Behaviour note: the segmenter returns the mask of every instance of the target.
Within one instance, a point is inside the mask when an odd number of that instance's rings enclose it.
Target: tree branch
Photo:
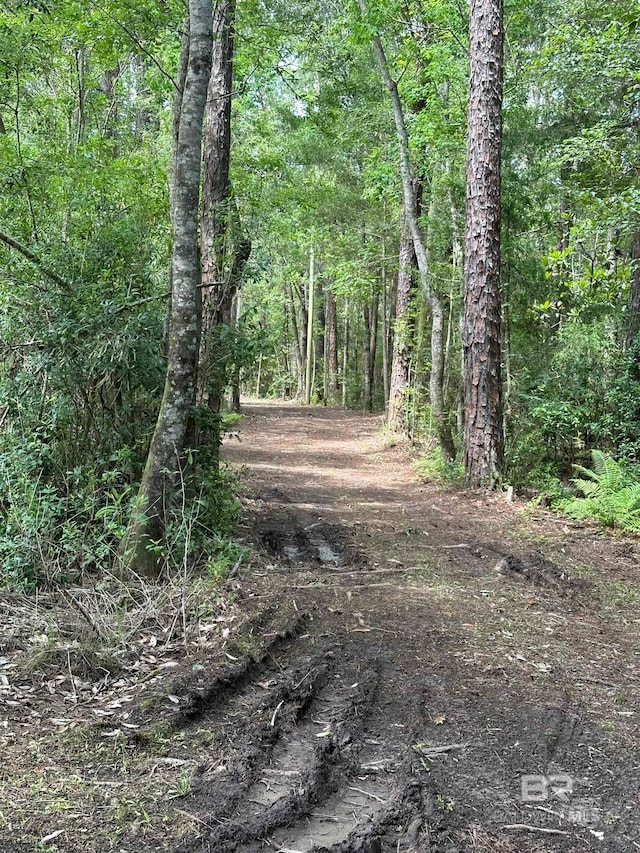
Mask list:
[[[65,290],[70,291],[71,285],[43,262],[39,257],[28,248],[4,232],[0,231],[0,240],[13,249],[17,251],[25,257],[41,270],[41,272]]]

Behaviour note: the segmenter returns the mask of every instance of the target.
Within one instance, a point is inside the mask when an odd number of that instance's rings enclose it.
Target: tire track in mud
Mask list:
[[[279,489],[271,489],[254,497],[250,538],[257,547],[276,560],[280,568],[298,569],[314,567],[323,569],[362,568],[366,567],[366,558],[353,542],[351,533],[341,525],[328,522],[310,511],[295,504]]]
[[[308,853],[318,850],[348,853],[381,851],[378,840],[385,827],[403,811],[409,776],[401,749],[384,747],[367,725],[370,712],[377,706],[378,664],[375,659],[357,660],[342,643],[325,641],[318,649],[308,635],[290,637],[278,643],[276,651],[252,666],[237,665],[240,676],[233,684],[228,682],[219,700],[202,703],[182,720],[187,727],[196,725],[214,732],[225,748],[217,760],[204,770],[189,796],[189,808],[210,831],[175,848],[174,853],[193,853],[197,850],[246,853],[281,850]]]
[[[323,622],[316,623],[312,603],[307,634],[291,633],[253,667],[237,666],[241,676],[234,685],[229,682],[217,699],[213,688],[186,723],[212,729],[226,745],[188,800],[188,808],[207,829],[175,849],[172,853],[276,853],[375,853],[417,850],[406,831],[422,810],[421,779],[413,772],[410,742],[390,739],[379,728],[380,675],[377,650],[349,642],[341,627],[336,633],[321,633]],[[366,573],[367,560],[353,541],[352,532],[292,503],[285,494],[275,489],[254,496],[249,529],[252,545],[269,561],[267,569],[293,578],[345,568]]]
[[[304,713],[295,723],[284,730],[268,765],[255,778],[232,824],[210,839],[211,849],[225,849],[221,844],[232,839],[243,843],[236,849],[247,851],[260,848],[254,842],[269,836],[301,815],[307,814],[317,802],[326,801],[339,786],[341,780],[354,765],[356,745],[366,714],[366,707],[372,702],[377,683],[377,671],[368,666],[359,671],[339,666],[328,673],[325,681]]]
[[[382,755],[379,742],[367,735],[366,723],[369,709],[374,703],[378,679],[376,662],[356,665],[340,660],[340,650],[326,652],[321,662],[316,662],[302,693],[289,692],[281,685],[264,701],[258,702],[249,694],[256,685],[230,699],[220,720],[201,720],[205,724],[232,725],[241,716],[247,726],[262,712],[262,724],[252,729],[254,760],[229,761],[217,792],[210,788],[204,806],[207,825],[221,823],[197,844],[184,844],[174,853],[198,850],[251,852],[263,850],[334,851],[376,850],[377,832],[396,814],[405,792],[399,797],[393,773],[402,763],[402,756]],[[243,778],[234,787],[233,780],[239,776]]]

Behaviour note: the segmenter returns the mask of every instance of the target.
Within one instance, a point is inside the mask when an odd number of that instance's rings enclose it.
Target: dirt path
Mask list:
[[[418,482],[404,449],[385,446],[378,418],[336,411],[260,404],[248,407],[241,443],[227,443],[226,458],[248,467],[245,537],[265,555],[263,567],[252,575],[246,594],[308,616],[303,628],[274,656],[268,678],[308,676],[310,695],[304,703],[275,705],[290,716],[272,747],[264,752],[221,835],[210,837],[208,850],[234,849],[221,839],[244,839],[238,850],[427,851],[640,850],[640,755],[636,748],[639,670],[637,565],[634,543],[613,540],[497,497],[448,493]]]
[[[195,583],[189,601],[149,615],[145,602],[166,592],[148,588],[129,643],[111,675],[77,639],[84,615],[59,597],[0,600],[0,615],[9,628],[0,639],[0,852],[116,853],[427,853],[640,850],[640,752],[638,745],[640,662],[640,574],[637,542],[607,535],[500,496],[445,490],[417,481],[407,449],[390,446],[380,432],[381,418],[336,410],[257,403],[247,405],[240,437],[225,440],[224,457],[247,472],[241,536],[252,549],[250,562],[230,578],[223,592]],[[48,666],[29,675],[19,666],[46,642]],[[87,608],[93,592],[77,588],[70,593]]]

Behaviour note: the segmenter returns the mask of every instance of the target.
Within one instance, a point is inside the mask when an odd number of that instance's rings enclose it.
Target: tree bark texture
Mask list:
[[[156,572],[159,564],[157,554],[147,547],[163,541],[169,505],[180,474],[182,451],[192,408],[194,404],[198,337],[197,293],[201,278],[198,238],[198,219],[201,167],[202,127],[211,62],[211,33],[212,21],[211,0],[190,0],[187,74],[181,100],[171,193],[171,216],[173,235],[171,321],[169,335],[168,365],[164,392],[136,504],[136,509],[123,540],[121,552],[125,568],[148,574]]]
[[[501,367],[500,227],[501,223],[501,164],[503,61],[503,17],[502,0],[472,0],[470,19],[470,87],[468,117],[467,163],[464,352],[465,378],[465,468],[469,485],[494,487],[503,466],[503,449]]]
[[[416,269],[416,259],[410,230],[405,219],[403,224],[400,247],[396,300],[396,307],[387,424],[392,431],[400,433],[408,433],[408,422],[406,417],[407,399],[410,376],[410,342],[412,338],[413,322],[410,316],[410,307],[414,290],[414,273]]]
[[[204,141],[201,235],[202,275],[200,318],[200,342],[198,364],[198,405],[207,407],[218,413],[223,384],[221,378],[223,354],[216,351],[216,326],[229,321],[233,296],[233,288],[227,268],[230,215],[230,184],[229,180],[231,133],[231,108],[233,76],[233,27],[235,12],[235,0],[221,0],[216,6],[213,16],[213,45],[210,76],[207,94]]]

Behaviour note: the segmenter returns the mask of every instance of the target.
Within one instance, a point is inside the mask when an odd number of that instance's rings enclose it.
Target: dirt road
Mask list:
[[[245,471],[241,536],[251,548],[249,557],[221,588],[207,578],[173,577],[165,585],[83,586],[64,593],[0,597],[0,851],[63,853],[277,853],[515,853],[519,851],[625,851],[640,850],[640,751],[638,745],[640,662],[638,541],[612,536],[500,496],[445,489],[418,481],[407,449],[393,445],[380,433],[381,418],[337,410],[248,403],[239,440],[228,437],[223,456]]]
[[[234,707],[243,708],[241,729],[253,752],[221,826],[205,840],[205,849],[253,851],[459,851],[640,850],[640,755],[637,749],[639,660],[638,568],[635,543],[613,539],[499,497],[446,491],[418,482],[405,449],[385,444],[378,418],[332,410],[260,404],[248,406],[240,443],[228,442],[225,457],[248,468],[244,537],[264,555],[263,565],[245,580],[244,592],[300,620],[233,697]],[[255,703],[259,683],[271,685],[272,699]]]

